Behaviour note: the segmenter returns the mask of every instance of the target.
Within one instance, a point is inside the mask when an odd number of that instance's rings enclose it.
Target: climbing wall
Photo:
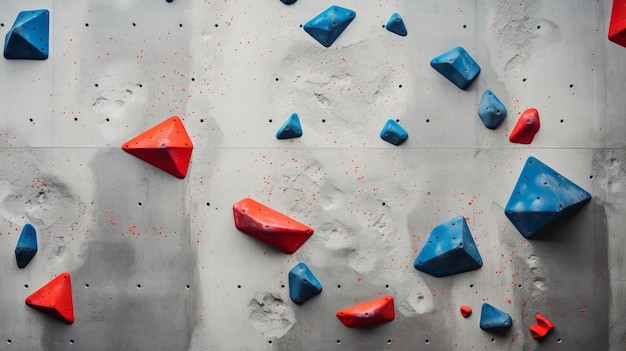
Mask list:
[[[0,7],[0,27],[6,56],[0,62],[0,350],[623,350],[626,346],[626,268],[625,209],[626,48],[607,39],[612,0],[337,1],[225,0],[5,0]],[[23,10],[26,21],[12,26]],[[538,161],[550,168],[534,168]]]

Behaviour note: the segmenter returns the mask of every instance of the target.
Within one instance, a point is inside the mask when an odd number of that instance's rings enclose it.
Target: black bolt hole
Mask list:
[[[138,206],[142,206],[142,203],[140,202],[138,202]]]
[[[522,81],[525,82],[526,82],[526,78],[523,78]]]
[[[183,24],[179,24],[179,27],[183,27]]]
[[[25,284],[24,287],[25,288],[27,289],[29,286],[28,284]]]
[[[537,29],[541,29],[541,26],[539,25],[538,24]]]
[[[467,28],[467,25],[463,25],[463,28]]]
[[[141,289],[142,285],[141,287],[141,284],[137,284],[137,288],[140,289]]]
[[[560,123],[564,123],[564,119],[562,119],[561,118]]]
[[[91,286],[89,284],[85,284],[85,288],[89,288]]]
[[[132,26],[136,26],[136,23],[134,22],[132,22]]]
[[[99,86],[97,83],[93,85],[96,87],[100,87]]]
[[[241,285],[237,285],[237,288],[241,289],[242,286]]]
[[[396,122],[399,123],[401,121],[398,119],[396,119]]]
[[[110,120],[110,118],[106,118],[106,121],[109,122]]]
[[[428,339],[426,339],[425,342],[425,344],[430,344],[430,340]]]
[[[388,289],[390,286],[389,284],[386,284],[385,287],[386,288]]]
[[[7,344],[11,344],[12,342],[12,340],[11,339],[7,339],[6,343],[7,341]]]
[[[402,88],[402,84],[401,84],[397,87]]]
[[[89,24],[87,23],[85,23],[85,27],[89,27]]]
[[[595,176],[591,175],[590,174],[589,179],[593,179],[593,177]]]
[[[76,117],[75,116],[74,121],[78,121],[78,118]]]
[[[186,286],[186,289],[190,289],[190,285],[188,283]]]
[[[429,123],[431,121],[428,119],[426,119],[426,123]]]
[[[200,122],[203,123],[204,121],[204,119],[200,119]]]
[[[270,340],[269,339],[268,344],[272,344],[272,340]]]
[[[75,342],[75,340],[74,339],[70,339],[69,342],[70,344],[74,344]]]
[[[339,338],[336,342],[337,344],[341,344],[341,340]]]
[[[322,123],[325,123],[327,121],[324,119],[322,119]]]
[[[386,203],[384,202],[383,201],[382,206],[386,206]]]
[[[279,79],[278,76],[277,78],[276,76],[275,81],[277,81],[278,83]]]
[[[340,283],[339,285],[338,283],[337,288],[340,289],[341,287]]]
[[[470,284],[469,287],[472,288],[474,287],[474,284]]]
[[[269,119],[269,123],[272,123],[272,119]]]
[[[575,86],[572,84],[570,84],[569,87],[572,88]]]
[[[219,25],[217,24],[215,24],[216,29]]]
[[[210,206],[210,203],[208,202],[207,201],[206,206]]]
[[[389,338],[387,341],[387,344],[391,344],[392,342],[391,338],[390,340]]]

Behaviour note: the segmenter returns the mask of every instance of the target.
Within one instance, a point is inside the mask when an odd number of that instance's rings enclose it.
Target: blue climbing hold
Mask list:
[[[511,327],[512,323],[512,317],[508,314],[491,305],[485,302],[482,306],[480,321],[480,328],[483,330],[496,333],[504,333]]]
[[[395,121],[393,119],[389,119],[383,128],[380,133],[380,138],[388,142],[397,146],[403,143],[408,137],[408,132],[403,128]]]
[[[300,304],[318,294],[322,291],[322,285],[314,275],[305,263],[299,263],[288,274],[289,281],[290,297],[294,302]]]
[[[534,157],[529,157],[522,171],[510,198],[504,210],[506,215],[525,238],[530,238],[544,229],[570,216],[579,209],[591,199],[591,195],[583,189]]]
[[[414,263],[414,267],[421,271],[437,277],[442,277],[465,272],[477,269],[482,266],[482,260],[466,221],[463,216],[458,216],[435,227],[427,239],[427,243],[423,246]]]
[[[279,129],[276,134],[276,139],[285,139],[296,138],[302,136],[303,134],[299,118],[297,113],[293,113],[285,122]]]
[[[328,47],[333,44],[355,17],[357,12],[337,6],[332,6],[312,19],[304,25],[304,30],[310,35],[324,46]]]
[[[295,3],[298,0],[279,0],[283,3],[288,5],[291,4]]]
[[[15,252],[17,264],[19,268],[25,268],[35,255],[38,249],[36,234],[35,228],[30,224],[26,224],[23,228],[16,247]]]
[[[43,60],[48,59],[49,42],[49,11],[44,9],[39,10],[23,11],[19,13],[16,20],[11,28],[5,36],[4,57],[7,59],[20,59]]]
[[[402,18],[398,13],[394,13],[389,20],[386,25],[386,29],[392,32],[401,36],[406,36],[407,34],[407,30],[404,22]]]
[[[461,47],[457,47],[438,56],[432,59],[430,63],[432,67],[462,90],[465,90],[470,85],[480,72],[480,67],[470,55]]]
[[[486,90],[483,94],[478,110],[478,114],[483,123],[487,128],[491,129],[495,129],[503,120],[506,117],[507,111],[504,105],[498,98],[491,90]]]

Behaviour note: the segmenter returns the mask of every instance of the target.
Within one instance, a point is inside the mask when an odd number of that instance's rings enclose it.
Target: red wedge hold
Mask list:
[[[247,234],[265,242],[273,246],[286,253],[291,254],[297,251],[309,238],[315,230],[250,198],[246,198],[233,205],[234,219],[235,225],[237,229]]]
[[[626,46],[626,0],[613,0],[613,5],[611,14],[609,27],[608,34],[608,39],[613,42],[622,46]]]
[[[554,328],[554,324],[547,319],[538,312],[536,315],[537,324],[530,326],[530,330],[533,338],[540,340],[544,338],[549,332],[551,330]]]
[[[460,307],[460,311],[461,315],[465,318],[468,318],[472,313],[472,309],[470,306],[463,305]]]
[[[529,144],[533,141],[534,137],[540,128],[540,122],[539,115],[537,110],[533,108],[529,108],[523,112],[510,135],[509,140],[514,143]]]
[[[183,179],[186,175],[190,161],[193,148],[192,142],[184,127],[181,119],[177,116],[172,116],[164,121],[123,144],[122,149],[132,155],[139,158],[148,163],[178,178]]]
[[[338,311],[336,313],[337,318],[347,327],[358,327],[384,323],[394,320],[395,316],[394,301],[392,296],[387,295],[373,300]]]
[[[68,324],[74,323],[74,315],[70,274],[66,272],[59,275],[44,286],[25,299],[27,305],[41,312]]]

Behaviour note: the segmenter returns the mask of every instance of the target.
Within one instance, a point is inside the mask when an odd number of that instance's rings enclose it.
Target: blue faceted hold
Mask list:
[[[544,229],[572,215],[591,199],[591,194],[580,187],[534,157],[529,157],[505,208],[505,214],[522,235],[526,238],[530,238]]]
[[[322,290],[322,285],[314,275],[305,263],[299,263],[288,274],[289,281],[290,297],[294,302],[300,304],[320,293]]]
[[[276,134],[276,139],[285,139],[296,138],[302,136],[303,134],[298,114],[293,113],[285,122],[279,129]]]
[[[462,90],[465,90],[470,85],[480,72],[480,67],[470,55],[461,47],[457,47],[432,59],[430,63],[432,67]]]
[[[487,128],[491,129],[495,129],[503,120],[506,117],[507,111],[504,105],[498,98],[491,90],[486,90],[483,95],[478,110],[478,114],[483,123]]]
[[[43,60],[48,59],[49,41],[49,11],[44,9],[39,10],[23,11],[19,13],[15,22],[5,37],[4,56],[7,59],[20,59]]]
[[[332,6],[312,19],[304,25],[304,30],[310,35],[324,46],[327,47],[331,46],[356,16],[356,12],[348,9],[337,6]]]
[[[403,128],[395,121],[393,119],[389,119],[383,128],[380,133],[380,138],[388,142],[397,146],[403,143],[408,137],[408,132]]]
[[[487,331],[501,334],[507,331],[511,327],[512,323],[512,317],[508,314],[491,305],[485,302],[482,306],[480,321],[480,329]]]
[[[16,259],[18,267],[21,268],[25,268],[35,255],[38,249],[36,234],[35,228],[30,224],[26,224],[23,228],[15,250]]]
[[[288,4],[292,4],[296,2],[298,0],[280,0],[282,3],[290,5]]]
[[[401,36],[406,36],[407,34],[407,30],[404,22],[402,18],[398,13],[394,13],[389,20],[386,25],[385,28],[391,32],[392,32]]]
[[[458,216],[433,228],[431,233],[428,238],[428,242],[423,246],[414,263],[416,269],[436,277],[442,277],[456,274],[478,269],[482,266],[482,260],[471,233],[467,224],[463,216]]]

